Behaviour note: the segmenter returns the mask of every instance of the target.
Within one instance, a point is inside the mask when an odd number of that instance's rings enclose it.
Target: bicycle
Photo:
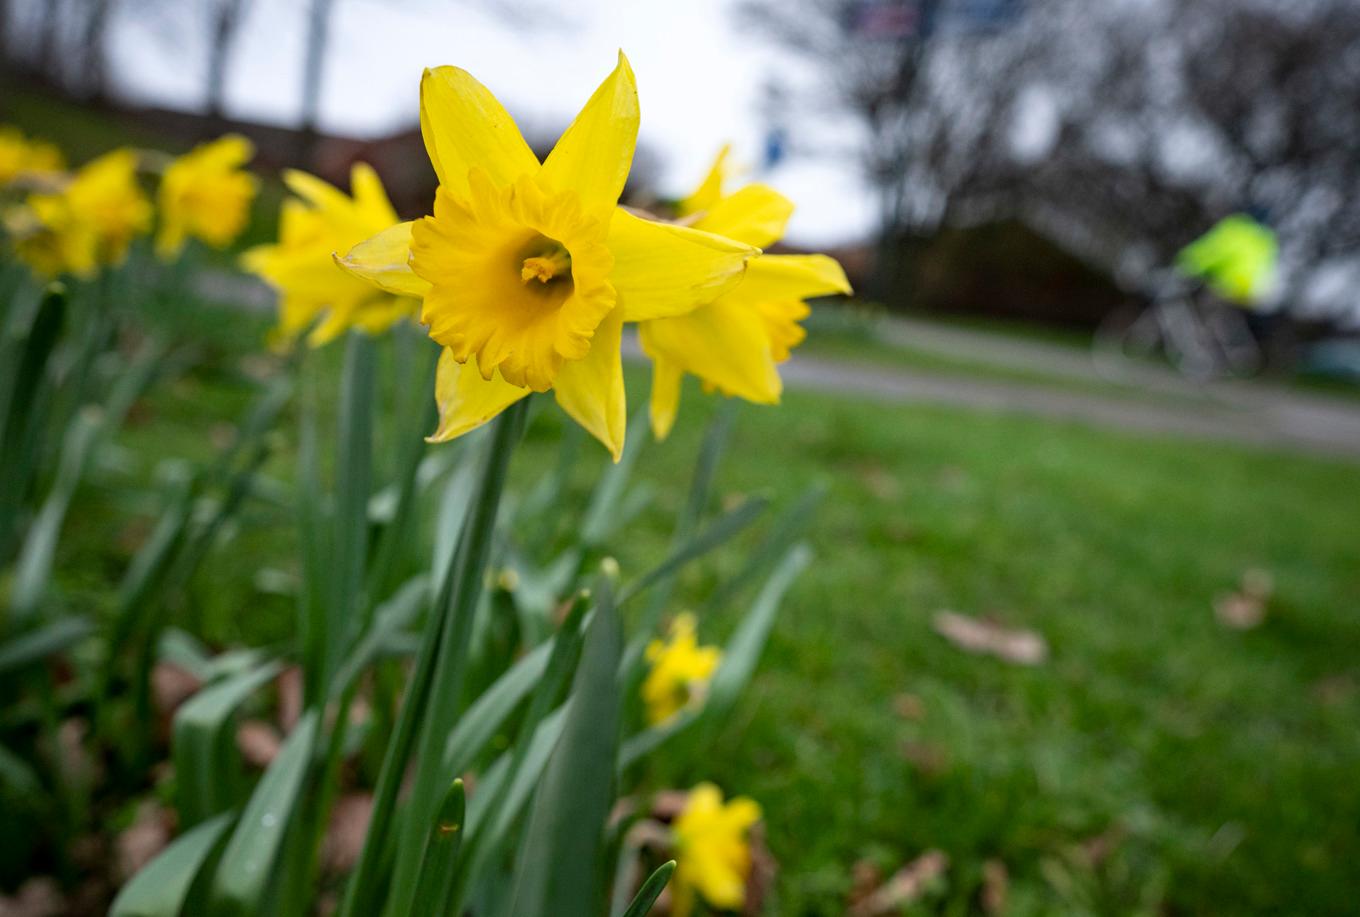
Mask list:
[[[1263,352],[1248,323],[1244,306],[1225,301],[1199,282],[1169,270],[1156,278],[1154,300],[1147,308],[1118,310],[1107,316],[1098,327],[1093,338],[1093,359],[1098,373],[1110,379],[1127,377],[1132,366],[1162,357],[1187,378],[1199,383],[1225,378],[1244,378],[1257,374],[1264,365]]]

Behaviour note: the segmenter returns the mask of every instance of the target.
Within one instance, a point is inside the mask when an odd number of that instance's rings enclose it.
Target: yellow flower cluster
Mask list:
[[[649,721],[653,724],[664,722],[690,704],[701,702],[708,684],[721,660],[721,650],[715,646],[698,645],[696,620],[694,614],[682,613],[673,620],[666,640],[652,640],[646,648],[645,656],[651,670],[640,688]]]
[[[279,242],[250,249],[242,258],[244,266],[267,281],[280,293],[280,319],[274,334],[279,343],[289,341],[311,328],[308,341],[317,347],[355,327],[373,334],[384,331],[395,322],[418,313],[417,299],[390,294],[336,267],[334,255],[395,224],[398,219],[375,171],[364,163],[353,165],[351,176],[352,197],[316,177],[297,171],[284,172],[284,182],[295,196],[285,200],[280,216]]]
[[[18,257],[46,278],[68,273],[86,279],[103,268],[123,263],[134,240],[150,232],[156,215],[138,177],[143,157],[128,147],[104,154],[69,174],[63,172],[61,155],[52,145],[26,140],[13,128],[0,130],[0,186],[24,179],[41,179],[41,187],[4,212],[3,225]],[[257,186],[255,178],[241,168],[254,152],[244,137],[228,136],[199,147],[167,165],[159,191],[160,224],[156,252],[166,259],[176,257],[189,237],[219,248],[230,243],[244,227]]]
[[[674,917],[687,917],[692,912],[697,895],[715,909],[736,911],[744,905],[752,861],[747,831],[761,819],[761,810],[757,802],[745,797],[735,797],[724,804],[722,790],[710,783],[701,783],[690,791],[685,805],[671,826],[677,864],[673,879],[673,895],[671,913]]]
[[[31,177],[42,177],[63,171],[65,167],[64,159],[59,149],[52,144],[34,139],[26,139],[21,131],[9,126],[0,126],[0,188],[16,181]]]
[[[766,403],[778,401],[780,386],[775,366],[800,339],[805,298],[849,290],[839,266],[826,257],[764,257],[760,248],[780,238],[793,205],[770,189],[755,185],[724,198],[720,179],[691,201],[689,221],[680,224],[645,218],[617,205],[635,150],[640,111],[633,71],[621,53],[618,64],[541,164],[499,101],[466,71],[448,66],[426,71],[421,83],[422,138],[440,182],[431,216],[393,226],[354,247],[339,261],[346,269],[393,294],[421,299],[420,320],[443,349],[435,385],[441,419],[432,441],[450,440],[483,424],[530,393],[552,390],[561,407],[619,458],[624,445],[626,410],[620,343],[625,322],[639,323],[645,349],[657,364],[652,422],[659,436],[669,431],[678,405],[680,377],[688,371],[723,393]]]

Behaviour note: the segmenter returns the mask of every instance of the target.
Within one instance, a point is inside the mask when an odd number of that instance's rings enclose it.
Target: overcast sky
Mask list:
[[[377,136],[410,126],[417,118],[418,80],[424,66],[461,65],[490,87],[528,130],[563,126],[612,67],[617,49],[626,51],[637,74],[642,106],[641,141],[661,156],[663,190],[681,194],[700,178],[721,143],[732,141],[739,161],[758,166],[768,125],[760,116],[762,87],[767,79],[791,80],[815,76],[758,36],[739,32],[728,0],[573,0],[569,4],[535,0],[496,4],[431,0],[336,0],[322,109],[323,126],[329,131],[357,136]],[[201,107],[207,30],[199,4],[184,3],[171,22],[126,2],[113,27],[112,58],[120,90],[134,100],[185,108]],[[304,4],[298,0],[248,0],[249,18],[234,49],[227,95],[227,109],[235,116],[279,123],[294,122],[299,113]],[[798,203],[789,238],[806,244],[839,242],[867,235],[873,224],[873,203],[848,155],[789,158],[764,178]],[[846,147],[845,126],[793,124],[800,145]]]

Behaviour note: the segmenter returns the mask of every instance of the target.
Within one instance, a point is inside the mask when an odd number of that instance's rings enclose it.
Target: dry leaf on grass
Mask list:
[[[1258,568],[1249,568],[1242,574],[1238,591],[1220,595],[1214,599],[1214,612],[1221,624],[1234,630],[1248,630],[1259,626],[1264,621],[1274,589],[1273,577],[1269,572]]]
[[[971,653],[994,656],[1008,662],[1024,665],[1039,665],[1048,658],[1048,646],[1043,637],[1031,630],[1006,628],[992,621],[975,618],[949,611],[940,611],[934,616],[933,624],[935,631],[959,648]]]
[[[303,689],[303,674],[300,666],[291,666],[280,673],[276,680],[278,696],[278,724],[285,734],[291,733],[296,726],[301,716],[303,705],[302,701]]]
[[[23,883],[13,896],[0,895],[0,917],[55,917],[65,911],[66,905],[56,881],[50,877],[43,876],[29,879]]]
[[[322,844],[321,859],[325,871],[333,875],[347,873],[357,863],[372,814],[373,798],[370,793],[347,793],[337,800]]]
[[[904,692],[896,695],[893,699],[893,709],[898,716],[909,721],[918,722],[925,718],[925,705],[921,698],[913,693]]]
[[[885,883],[849,907],[847,912],[853,917],[884,917],[896,913],[909,904],[919,900],[930,884],[944,874],[948,868],[949,862],[947,854],[933,848],[895,872]]]
[[[996,859],[989,859],[983,865],[983,883],[981,893],[981,905],[986,914],[997,915],[1005,913],[1009,887],[1008,871],[1003,861]]]
[[[115,872],[120,882],[124,882],[145,866],[169,844],[172,835],[173,821],[170,811],[152,800],[139,805],[134,823],[118,835],[115,844]]]
[[[201,686],[201,681],[189,671],[172,663],[160,662],[153,667],[151,678],[151,686],[154,705],[158,712],[167,717],[173,714],[181,704],[194,694]]]
[[[260,769],[267,768],[279,752],[282,742],[280,735],[269,723],[259,720],[246,720],[239,724],[236,735],[236,744],[247,764]]]

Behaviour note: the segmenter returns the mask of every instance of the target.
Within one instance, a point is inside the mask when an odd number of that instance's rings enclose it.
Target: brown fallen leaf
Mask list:
[[[201,685],[200,680],[187,670],[172,663],[160,662],[153,667],[151,678],[152,697],[155,708],[161,715],[169,717],[185,701],[197,691]]]
[[[238,726],[236,734],[236,744],[247,764],[260,769],[267,768],[279,752],[282,742],[280,735],[271,724],[260,720],[245,720]]]
[[[372,814],[373,796],[368,793],[351,792],[341,796],[335,804],[321,850],[321,861],[325,870],[332,875],[347,873],[357,863]]]
[[[1048,658],[1048,646],[1043,637],[1032,630],[1006,628],[992,621],[970,617],[947,610],[937,612],[932,623],[936,632],[959,648],[971,653],[994,656],[1008,662],[1024,665],[1039,665]]]
[[[893,699],[893,710],[901,718],[915,722],[923,720],[925,716],[925,705],[921,698],[914,693],[904,692],[896,695]]]
[[[276,680],[278,699],[278,725],[285,734],[291,733],[297,724],[302,712],[303,674],[300,666],[291,666],[280,673]]]
[[[872,895],[883,883],[882,869],[873,860],[863,859],[858,861],[852,866],[851,875],[852,883],[847,898],[847,905],[852,910],[861,902]]]
[[[951,760],[947,749],[939,745],[925,742],[907,741],[900,746],[901,755],[926,777],[936,777],[948,770]]]
[[[926,852],[894,873],[886,882],[847,910],[851,917],[883,917],[900,912],[902,908],[920,899],[930,884],[947,872],[949,864],[948,856],[940,850],[933,849]]]
[[[1267,613],[1269,602],[1274,592],[1274,580],[1270,572],[1259,568],[1248,568],[1241,576],[1238,590],[1217,596],[1214,601],[1214,612],[1221,624],[1234,630],[1247,630],[1256,628],[1263,623]]]
[[[981,894],[981,904],[986,914],[997,915],[1005,913],[1009,887],[1008,870],[1003,861],[993,858],[984,862],[982,871],[983,875],[983,882]]]
[[[26,880],[12,896],[0,895],[0,917],[55,917],[65,911],[65,902],[57,882],[52,877],[42,876]]]
[[[169,844],[172,835],[173,819],[169,810],[152,800],[140,804],[133,824],[118,835],[115,842],[114,870],[119,881],[124,882],[141,869]]]

